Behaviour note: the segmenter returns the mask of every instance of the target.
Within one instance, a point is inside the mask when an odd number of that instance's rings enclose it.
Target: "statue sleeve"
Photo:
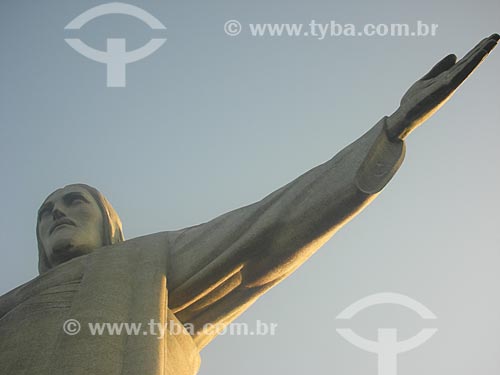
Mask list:
[[[195,339],[200,348],[216,336],[203,331],[206,324],[228,324],[246,309],[262,294],[290,274],[304,262],[332,236],[338,229],[349,221],[374,199],[396,172],[403,160],[405,149],[403,141],[391,141],[386,134],[386,116],[370,130],[330,160],[312,169],[258,202],[229,212],[203,224],[172,233],[167,272],[167,285],[169,292],[169,307],[183,323],[193,324],[198,334]]]

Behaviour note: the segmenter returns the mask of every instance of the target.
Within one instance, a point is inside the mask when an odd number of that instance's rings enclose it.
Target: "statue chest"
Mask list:
[[[150,322],[164,326],[169,316],[176,318],[168,312],[168,300],[166,280],[166,249],[153,241],[147,244],[142,241],[131,240],[70,261],[55,268],[0,298],[0,373],[19,374],[81,375],[90,373],[95,375],[150,374],[195,374],[199,364],[199,354],[190,336],[182,335],[178,337],[167,335],[161,338],[153,334],[145,334],[143,328],[136,333],[125,332],[110,334],[109,330],[97,335],[90,327],[99,324],[132,324],[136,326],[149,327]],[[167,352],[172,361],[176,360],[178,368],[167,371]],[[78,333],[70,332],[79,327]],[[73,325],[66,326],[70,320]]]

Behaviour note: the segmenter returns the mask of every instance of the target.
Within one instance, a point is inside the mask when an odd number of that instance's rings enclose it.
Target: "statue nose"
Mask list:
[[[53,216],[54,220],[60,219],[61,218],[65,216],[66,216],[59,208],[55,208],[53,211]]]

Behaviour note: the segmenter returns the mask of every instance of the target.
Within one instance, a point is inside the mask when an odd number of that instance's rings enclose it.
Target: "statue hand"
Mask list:
[[[456,62],[456,56],[452,54],[447,56],[439,62],[424,76],[414,84],[410,88],[403,97],[399,108],[387,119],[388,131],[389,137],[403,140],[408,134],[436,112],[453,94],[455,91],[478,66],[495,46],[500,38],[499,34],[494,34],[489,37],[484,39],[463,57],[460,61]]]

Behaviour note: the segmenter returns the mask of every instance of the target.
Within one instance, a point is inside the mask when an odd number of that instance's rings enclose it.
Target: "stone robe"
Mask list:
[[[73,259],[54,268],[0,297],[0,373],[10,375],[194,375],[200,363],[199,351],[216,336],[203,330],[205,323],[228,324],[252,304],[259,296],[285,278],[305,261],[341,227],[364,208],[388,182],[401,164],[404,154],[404,142],[387,139],[384,117],[377,125],[326,163],[318,166],[256,203],[232,211],[204,224],[177,231],[163,232],[133,239],[97,250],[90,254]],[[195,329],[178,334],[168,333],[161,337],[141,332],[137,335],[122,334],[93,336],[88,328],[87,323],[142,323],[145,328],[151,320],[160,324],[176,321],[179,325],[188,323]],[[81,325],[81,332],[75,335],[65,334],[62,328],[67,319],[77,319]]]

